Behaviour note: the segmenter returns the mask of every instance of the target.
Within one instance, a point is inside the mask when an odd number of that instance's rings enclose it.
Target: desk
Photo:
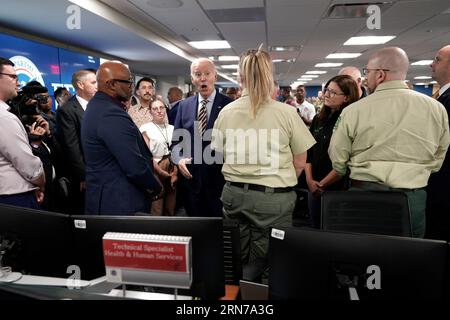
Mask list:
[[[126,298],[132,299],[147,300],[174,300],[174,295],[172,294],[168,294],[148,292],[134,291],[126,290],[125,297]],[[123,290],[119,289],[114,289],[109,292],[110,293],[104,294],[102,294],[111,297],[119,297],[123,298]],[[177,299],[175,300],[192,300],[192,297],[188,296],[181,295],[177,295]]]
[[[13,299],[20,297],[24,299],[59,300],[63,299],[76,300],[100,300],[123,299],[161,300],[174,300],[174,295],[171,294],[126,290],[124,298],[122,289],[116,289],[121,285],[105,282],[105,276],[91,281],[79,280],[78,282],[70,281],[72,279],[47,277],[27,275],[23,275],[20,279],[12,283],[0,283],[0,291],[6,292],[3,296],[9,296]],[[192,300],[192,297],[188,296],[178,295],[176,300]],[[69,289],[69,286],[76,286],[80,289]]]

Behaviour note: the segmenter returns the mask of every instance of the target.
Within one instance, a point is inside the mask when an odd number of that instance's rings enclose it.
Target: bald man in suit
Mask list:
[[[427,203],[427,230],[426,237],[450,241],[450,156],[448,150],[444,162],[440,170],[430,176],[427,189],[428,196]],[[450,110],[450,44],[440,49],[437,53],[431,66],[432,72],[432,77],[440,86],[440,88],[437,100],[444,106],[448,114]]]
[[[160,193],[162,187],[153,174],[153,158],[139,130],[125,109],[125,103],[131,98],[133,83],[129,69],[123,63],[111,61],[102,64],[97,72],[98,91],[94,97],[89,103],[83,121],[81,135],[86,164],[86,214],[111,215],[133,215],[138,212],[150,213],[151,197]]]

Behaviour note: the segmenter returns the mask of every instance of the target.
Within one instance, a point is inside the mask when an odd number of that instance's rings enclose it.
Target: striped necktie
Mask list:
[[[207,110],[206,106],[208,102],[208,100],[202,100],[201,103],[201,107],[198,115],[199,129],[202,137],[206,129],[207,123]]]
[[[432,98],[436,99],[437,101],[440,95],[439,94],[439,90],[436,90],[438,91],[434,91],[436,92],[432,94]]]

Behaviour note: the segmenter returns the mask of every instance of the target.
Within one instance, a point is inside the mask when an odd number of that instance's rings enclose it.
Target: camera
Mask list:
[[[20,118],[24,116],[39,115],[40,113],[38,106],[40,104],[45,104],[47,101],[47,97],[39,96],[39,94],[48,92],[47,88],[40,86],[24,86],[18,94],[18,96],[9,102],[11,109],[10,111]],[[35,102],[30,103],[33,99]]]

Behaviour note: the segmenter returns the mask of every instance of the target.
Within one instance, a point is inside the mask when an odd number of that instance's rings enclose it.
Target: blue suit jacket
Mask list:
[[[439,95],[438,101],[443,104],[445,108],[450,120],[450,89],[449,87],[440,97]],[[443,173],[445,172],[448,176],[450,173],[450,151],[447,151],[445,160],[439,172]],[[448,183],[447,181],[447,185],[448,187]]]
[[[449,187],[450,179],[450,151],[448,150],[444,161],[441,168],[438,172],[432,173],[428,182],[427,191],[426,226],[427,229],[426,234],[426,238],[438,239],[450,241],[450,215],[449,217],[450,207]],[[443,104],[449,116],[450,116],[450,89],[447,89],[438,99],[439,102]]]
[[[82,122],[81,136],[86,164],[86,214],[101,214],[128,215],[137,212],[150,212],[150,195],[149,190],[159,194],[161,188],[159,183],[153,175],[153,164],[152,155],[144,141],[140,132],[120,102],[101,92],[97,92],[89,103]]]
[[[208,148],[207,153],[214,155],[210,150],[210,140],[211,134],[205,134],[203,142],[200,138],[196,121],[197,121],[198,105],[198,94],[181,101],[178,105],[178,110],[174,126],[174,132],[172,144],[172,159],[177,164],[181,158],[193,157],[193,164],[187,166],[193,177],[190,181],[181,179],[185,186],[185,192],[197,208],[194,210],[206,210],[203,212],[189,212],[190,208],[186,207],[186,210],[189,215],[214,216],[222,215],[221,211],[220,198],[224,183],[224,179],[221,172],[222,164],[205,164],[202,158],[203,151]],[[221,109],[233,100],[217,91],[208,121],[206,130],[212,129]],[[183,141],[184,145],[189,144],[191,151],[190,153],[183,149],[181,153],[176,150],[180,147],[178,139],[179,129],[185,129],[185,134],[189,134],[189,138]],[[201,204],[197,203],[201,200]]]
[[[174,125],[176,118],[179,106],[179,105],[182,100],[181,100],[172,106],[172,107],[168,112],[167,117],[168,115],[168,118],[169,124]]]

